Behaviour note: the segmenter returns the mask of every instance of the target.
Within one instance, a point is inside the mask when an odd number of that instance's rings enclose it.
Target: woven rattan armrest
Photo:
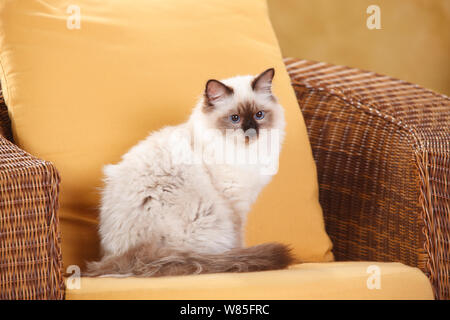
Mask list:
[[[0,91],[0,299],[62,299],[64,295],[63,279],[61,270],[62,266],[57,208],[58,210],[59,175],[52,163],[38,159],[25,152],[10,141],[11,133],[7,111]]]
[[[395,261],[418,267],[428,275],[434,287],[436,298],[450,299],[450,189],[450,99],[419,86],[373,73],[345,67],[291,58],[286,58],[285,62],[305,120],[317,166],[320,188],[320,201],[324,211],[327,230],[334,244],[334,252],[337,260]]]

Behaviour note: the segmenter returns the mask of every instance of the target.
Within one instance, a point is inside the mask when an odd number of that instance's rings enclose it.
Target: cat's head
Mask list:
[[[238,76],[220,81],[213,79],[207,81],[202,99],[197,107],[197,116],[202,118],[204,126],[209,129],[218,129],[223,133],[232,130],[238,131],[245,135],[247,140],[257,138],[263,130],[278,130],[283,132],[285,124],[283,108],[279,104],[272,92],[272,83],[275,73],[275,69],[271,68],[256,76]]]

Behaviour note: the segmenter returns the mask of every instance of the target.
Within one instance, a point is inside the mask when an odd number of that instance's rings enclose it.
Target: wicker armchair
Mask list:
[[[315,160],[317,164],[320,187],[320,199],[324,212],[327,230],[334,244],[334,253],[337,260],[396,261],[419,268],[428,275],[433,285],[436,298],[450,299],[450,273],[450,99],[415,85],[376,74],[349,68],[302,60],[287,58],[285,62],[306,121]],[[60,244],[57,215],[59,178],[57,170],[51,163],[33,157],[13,144],[9,119],[4,101],[0,98],[0,271],[0,299],[60,299],[64,297]]]

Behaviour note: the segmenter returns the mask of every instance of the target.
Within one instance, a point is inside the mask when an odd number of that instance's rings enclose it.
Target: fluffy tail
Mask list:
[[[184,252],[176,249],[162,248],[156,248],[148,244],[140,245],[119,256],[112,256],[104,258],[101,261],[88,263],[87,270],[84,276],[129,275],[144,277],[157,277],[162,276],[230,272],[244,272],[282,269],[292,264],[295,260],[291,253],[290,248],[282,244],[276,243],[268,243],[246,248],[233,249],[221,254],[204,254]]]

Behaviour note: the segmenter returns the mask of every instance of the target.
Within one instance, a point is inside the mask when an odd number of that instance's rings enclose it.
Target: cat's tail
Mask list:
[[[184,252],[176,249],[162,248],[156,248],[149,244],[140,245],[119,256],[104,257],[101,261],[88,263],[87,270],[83,275],[88,276],[129,276],[152,277],[175,275],[182,275],[212,273],[229,272],[244,272],[283,269],[295,262],[294,258],[289,247],[285,245],[277,243],[268,243],[245,248],[233,249],[221,254],[205,254]]]

